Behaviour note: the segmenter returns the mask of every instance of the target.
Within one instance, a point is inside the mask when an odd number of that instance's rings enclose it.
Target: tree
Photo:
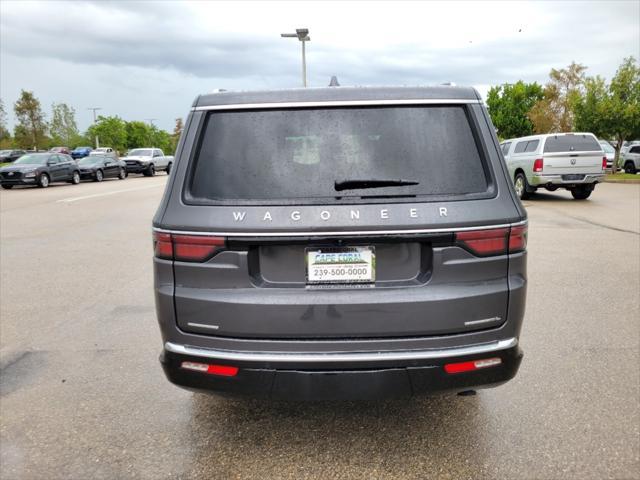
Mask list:
[[[127,142],[127,137],[126,122],[117,116],[104,117],[106,116],[99,116],[95,124],[91,125],[87,131],[86,136],[90,138],[98,137],[101,145],[110,147],[120,151],[126,150]]]
[[[7,127],[7,117],[3,102],[0,98],[0,148],[6,148],[10,146],[12,142],[11,136],[9,131]]]
[[[533,124],[536,133],[566,132],[572,131],[574,126],[573,109],[575,103],[581,96],[581,89],[584,81],[586,66],[572,62],[566,69],[552,69],[549,75],[550,80],[544,89],[544,97],[535,104],[529,113],[529,117]]]
[[[144,147],[148,147],[152,136],[150,127],[147,123],[140,121],[132,121],[126,123],[127,140],[126,145],[128,149]]]
[[[182,134],[184,127],[182,118],[175,118],[175,125],[173,133],[171,138],[171,142],[172,154],[175,154],[179,140]]]
[[[618,164],[620,149],[625,140],[640,138],[640,69],[634,57],[627,57],[621,64],[608,87],[602,77],[589,78],[585,80],[585,94],[574,102],[576,129],[584,131],[589,131],[600,137],[612,138],[616,140],[615,148],[616,152],[615,163]]]
[[[574,106],[574,113],[575,127],[576,131],[590,132],[601,138],[607,138],[612,134],[611,129],[611,120],[608,109],[610,101],[609,88],[601,76],[586,78],[584,82],[584,95],[577,99]]]
[[[168,155],[172,153],[172,137],[167,131],[161,130],[154,126],[151,126],[151,146],[153,147],[162,149],[164,153]]]
[[[32,147],[37,149],[39,144],[42,146],[46,141],[47,126],[44,114],[41,109],[40,101],[34,96],[33,92],[22,90],[20,97],[14,104],[14,110],[18,123],[15,128],[14,134],[16,141],[21,147],[26,148]]]
[[[504,139],[529,135],[533,134],[533,124],[527,115],[534,104],[543,98],[543,88],[537,83],[528,84],[521,81],[514,84],[507,84],[491,87],[487,96],[487,104],[492,121],[497,130],[500,137]]]
[[[75,110],[64,103],[52,103],[52,119],[49,126],[50,132],[53,142],[63,146],[76,147],[81,138],[77,126],[75,118]]]
[[[611,116],[610,130],[617,142],[616,148],[616,165],[619,158],[620,150],[624,141],[640,138],[640,67],[634,57],[626,57],[612,79],[609,89],[610,93],[609,111]]]

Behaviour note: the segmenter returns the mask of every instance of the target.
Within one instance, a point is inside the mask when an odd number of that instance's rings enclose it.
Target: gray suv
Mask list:
[[[515,193],[488,115],[475,89],[454,87],[410,88],[328,88],[209,94],[195,99],[176,153],[174,169],[153,222],[155,298],[164,347],[160,359],[168,380],[187,389],[288,399],[372,399],[441,391],[459,392],[504,383],[516,375],[522,356],[518,341],[525,309],[527,216]]]

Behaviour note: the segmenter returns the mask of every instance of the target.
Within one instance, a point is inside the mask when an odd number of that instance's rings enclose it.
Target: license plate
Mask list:
[[[310,248],[306,249],[307,283],[312,284],[337,283],[370,283],[375,281],[375,251],[374,247],[359,246],[355,247]]]
[[[584,177],[584,175],[578,174],[568,174],[566,175],[562,175],[563,180],[582,180]]]

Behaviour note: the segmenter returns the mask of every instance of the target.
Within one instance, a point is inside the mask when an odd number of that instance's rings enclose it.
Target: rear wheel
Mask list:
[[[172,163],[169,163],[166,168],[166,172],[168,176],[169,175],[172,168]]]
[[[75,185],[80,183],[80,175],[78,171],[74,171],[72,175],[71,183]]]
[[[42,173],[39,178],[38,183],[39,187],[43,188],[47,188],[48,187],[50,183],[50,179],[48,175],[46,173]]]
[[[635,164],[631,161],[627,161],[624,166],[625,173],[630,174],[635,174],[636,172]]]
[[[118,178],[121,180],[125,179],[127,175],[126,172],[127,171],[123,168],[121,168],[119,172]]]
[[[530,192],[528,191],[528,187],[525,175],[521,172],[516,175],[514,183],[514,187],[517,195],[521,200],[527,200],[530,196]]]
[[[150,165],[143,173],[145,177],[146,176],[150,177],[155,176],[155,169],[154,165]]]
[[[580,186],[572,189],[571,188],[571,193],[574,199],[579,200],[583,200],[588,198],[591,194],[593,190],[588,188],[584,186]]]
[[[95,174],[95,176],[94,181],[99,182],[100,182],[103,180],[104,176],[102,170],[97,170]]]
[[[4,189],[8,189],[6,190],[12,189],[14,185],[8,185],[4,184],[0,186]]]

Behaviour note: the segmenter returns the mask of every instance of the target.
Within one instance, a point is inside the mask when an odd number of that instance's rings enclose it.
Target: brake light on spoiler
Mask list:
[[[502,228],[482,230],[474,230],[455,233],[456,244],[464,248],[477,256],[486,256],[501,255],[509,253],[517,253],[526,249],[527,237],[527,224]]]
[[[155,256],[163,259],[187,262],[203,262],[208,260],[225,248],[226,244],[226,239],[222,237],[202,235],[187,235],[158,232],[153,232]]]

